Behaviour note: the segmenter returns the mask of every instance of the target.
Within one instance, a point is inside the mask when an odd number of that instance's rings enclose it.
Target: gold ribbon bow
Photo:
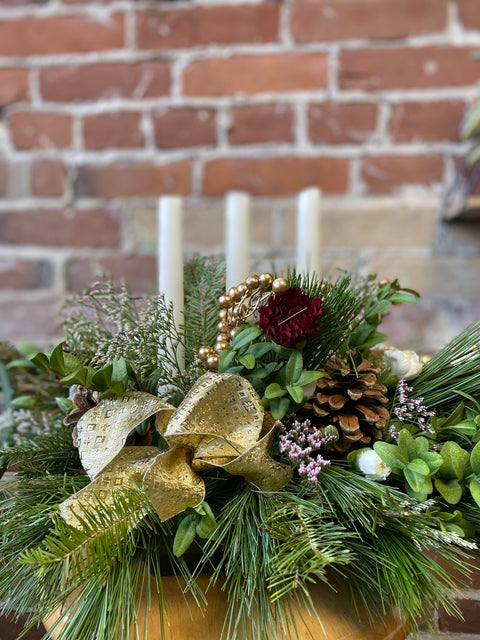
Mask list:
[[[194,385],[177,409],[159,398],[144,392],[130,392],[116,399],[105,400],[82,416],[77,425],[80,456],[91,483],[62,503],[59,510],[69,524],[82,527],[77,516],[98,498],[107,503],[112,501],[112,489],[118,488],[132,480],[140,484],[162,520],[166,520],[190,507],[198,506],[205,497],[205,481],[195,472],[213,467],[222,467],[234,475],[240,475],[263,492],[276,492],[287,484],[292,474],[289,466],[275,462],[269,454],[274,430],[274,421],[269,413],[265,413],[259,398],[252,386],[246,379],[236,375],[206,373]],[[169,450],[160,453],[156,447],[124,446],[125,441],[132,429],[156,413],[156,427],[170,446]]]

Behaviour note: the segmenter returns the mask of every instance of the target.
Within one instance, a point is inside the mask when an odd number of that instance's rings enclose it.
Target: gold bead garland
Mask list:
[[[198,355],[201,360],[206,363],[207,368],[214,371],[218,369],[218,356],[225,349],[229,349],[231,341],[235,334],[237,326],[255,313],[266,301],[270,295],[285,292],[291,287],[285,278],[275,278],[269,273],[264,273],[259,276],[254,275],[249,276],[246,280],[219,297],[218,303],[221,308],[219,312],[218,334],[215,347],[203,346],[199,349]]]

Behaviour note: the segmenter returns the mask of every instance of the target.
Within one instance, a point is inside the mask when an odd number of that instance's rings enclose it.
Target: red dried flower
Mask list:
[[[295,348],[297,344],[315,335],[320,329],[319,319],[323,310],[322,298],[312,300],[301,291],[300,287],[293,287],[282,293],[278,293],[270,297],[266,306],[260,307],[259,312],[260,317],[259,326],[275,343],[288,348]]]

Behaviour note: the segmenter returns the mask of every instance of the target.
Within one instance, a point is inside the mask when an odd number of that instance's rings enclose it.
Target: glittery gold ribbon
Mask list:
[[[272,492],[280,490],[291,478],[291,468],[274,461],[270,454],[274,425],[271,415],[265,412],[258,396],[249,382],[238,375],[206,373],[197,381],[178,408],[173,407],[159,398],[143,392],[130,392],[116,399],[105,400],[82,416],[77,425],[80,457],[92,483],[60,504],[61,515],[71,524],[81,527],[81,515],[97,498],[108,504],[112,499],[112,490],[133,481],[140,484],[162,520],[166,520],[190,507],[198,506],[205,497],[205,482],[196,472],[218,466],[235,475],[241,475],[261,491]],[[156,427],[170,446],[169,450],[160,453],[156,447],[124,447],[126,438],[135,427],[155,413]]]

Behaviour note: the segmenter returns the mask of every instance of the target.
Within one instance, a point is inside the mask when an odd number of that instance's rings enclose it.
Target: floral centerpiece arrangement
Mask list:
[[[172,311],[162,297],[140,300],[104,281],[70,303],[64,324],[65,340],[49,352],[3,362],[3,386],[21,376],[49,378],[39,390],[11,397],[11,422],[19,411],[42,423],[48,414],[51,428],[41,434],[17,434],[1,453],[2,470],[16,469],[14,481],[1,489],[0,599],[3,613],[28,614],[33,626],[63,606],[56,632],[59,640],[113,640],[145,637],[137,616],[138,593],[144,591],[147,601],[163,610],[162,577],[176,575],[203,608],[209,595],[201,593],[196,576],[208,573],[212,583],[222,578],[229,600],[223,635],[227,639],[295,638],[294,602],[309,602],[313,583],[334,583],[337,575],[348,579],[353,607],[365,607],[372,619],[395,607],[410,626],[439,603],[454,615],[456,608],[451,589],[468,580],[468,564],[480,533],[480,321],[473,324],[438,353],[423,361],[417,354],[379,345],[388,338],[378,330],[383,317],[399,304],[416,302],[416,293],[389,282],[342,273],[334,282],[288,273],[285,279],[266,274],[252,277],[225,293],[223,264],[216,260],[194,259],[185,266],[185,323],[176,329]],[[185,368],[177,366],[176,347],[181,342],[185,351]]]

